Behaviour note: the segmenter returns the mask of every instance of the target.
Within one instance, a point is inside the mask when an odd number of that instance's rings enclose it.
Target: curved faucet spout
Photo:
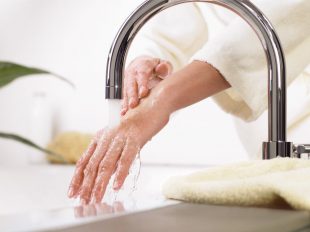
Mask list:
[[[108,59],[106,73],[106,99],[121,99],[122,95],[122,82],[126,55],[132,41],[139,30],[149,19],[161,11],[178,4],[190,2],[205,2],[220,5],[233,11],[245,20],[255,31],[261,42],[266,55],[268,67],[268,119],[269,123],[268,136],[268,142],[263,143],[263,158],[267,159],[279,156],[285,157],[291,156],[292,150],[292,144],[286,141],[286,85],[285,62],[283,52],[277,35],[272,25],[262,12],[248,0],[200,0],[196,1],[188,0],[148,0],[138,7],[129,17],[122,26],[117,35],[112,45]]]

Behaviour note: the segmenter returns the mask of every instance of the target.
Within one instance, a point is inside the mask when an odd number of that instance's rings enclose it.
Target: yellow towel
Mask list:
[[[48,155],[47,158],[49,162],[54,163],[64,163],[64,161],[68,163],[76,163],[87,148],[93,136],[92,134],[89,134],[72,131],[67,131],[69,132],[64,132],[57,135],[53,139],[47,146],[47,149],[56,153],[60,155],[62,159],[56,156]]]
[[[251,206],[278,208],[291,208],[301,210],[310,210],[310,160],[305,160],[289,158],[277,158],[270,160],[253,161],[212,168],[185,176],[173,177],[164,183],[163,190],[163,194],[168,198],[192,202],[228,205]]]

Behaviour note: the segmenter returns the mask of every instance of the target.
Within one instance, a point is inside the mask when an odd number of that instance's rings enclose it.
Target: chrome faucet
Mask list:
[[[286,79],[285,60],[282,48],[278,37],[273,27],[270,22],[260,10],[248,0],[177,0],[147,0],[136,9],[127,19],[118,32],[114,41],[111,47],[107,63],[106,76],[106,99],[122,99],[122,84],[125,61],[128,49],[135,36],[139,30],[151,17],[168,8],[178,4],[190,2],[204,2],[216,4],[222,6],[231,10],[241,17],[253,28],[260,40],[266,55],[268,68],[268,141],[263,143],[263,159],[270,159],[278,156],[285,157],[299,157],[303,154],[310,154],[310,145],[299,145],[295,146],[290,142],[286,141]]]

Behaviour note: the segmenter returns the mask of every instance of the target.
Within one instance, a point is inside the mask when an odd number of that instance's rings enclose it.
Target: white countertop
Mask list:
[[[1,193],[0,202],[0,231],[32,231],[45,228],[45,229],[69,224],[85,223],[90,220],[97,220],[103,217],[110,217],[115,215],[148,209],[175,203],[165,199],[161,194],[161,186],[164,180],[173,175],[184,174],[198,169],[195,167],[182,167],[168,166],[142,165],[141,173],[137,184],[137,188],[133,198],[123,200],[115,205],[100,205],[81,208],[76,200],[71,200],[67,198],[66,194],[69,182],[72,176],[74,170],[74,166],[52,165],[27,165],[29,166],[13,167],[4,166],[0,167],[0,181],[1,185],[0,189]],[[122,192],[119,198],[122,198]]]

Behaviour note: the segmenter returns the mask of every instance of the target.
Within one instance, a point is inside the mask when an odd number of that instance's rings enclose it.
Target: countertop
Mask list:
[[[161,195],[161,185],[169,176],[183,174],[197,170],[197,167],[154,165],[143,164],[141,170],[140,176],[137,183],[137,189],[130,197],[126,188],[118,194],[117,204],[110,203],[92,207],[92,206],[81,209],[78,200],[74,200],[68,199],[66,195],[69,183],[74,171],[74,165],[50,165],[46,164],[34,165],[16,166],[0,166],[0,224],[0,231],[31,231],[52,228],[67,225],[75,225],[95,220],[108,218],[117,216],[121,214],[156,208],[176,203],[166,199]],[[129,181],[128,185],[132,184]]]
[[[112,232],[138,232],[142,231],[153,232],[166,231],[189,232],[226,232],[230,231],[243,232],[295,232],[303,232],[310,231],[310,219],[309,212],[286,210],[281,210],[258,208],[232,207],[196,204],[180,203],[181,204],[172,205],[146,211],[134,213],[126,215],[122,215],[116,218],[111,218],[69,228],[64,228],[47,231],[59,232],[57,231],[68,232],[75,232],[90,231],[95,232],[99,231]]]
[[[214,232],[219,231],[267,231],[278,232],[300,231],[305,232],[310,230],[310,219],[309,212],[288,210],[206,205],[182,203],[165,199],[161,194],[161,183],[170,176],[184,174],[200,169],[199,167],[186,167],[143,165],[137,186],[137,190],[132,198],[128,198],[109,204],[90,205],[85,207],[80,206],[77,201],[69,200],[66,196],[67,188],[75,166],[49,165],[30,165],[22,167],[10,167],[4,166],[0,168],[1,195],[0,200],[0,231],[61,231],[68,232],[95,231],[116,232],[121,231],[132,232],[146,231],[150,232],[155,231],[210,231]]]

